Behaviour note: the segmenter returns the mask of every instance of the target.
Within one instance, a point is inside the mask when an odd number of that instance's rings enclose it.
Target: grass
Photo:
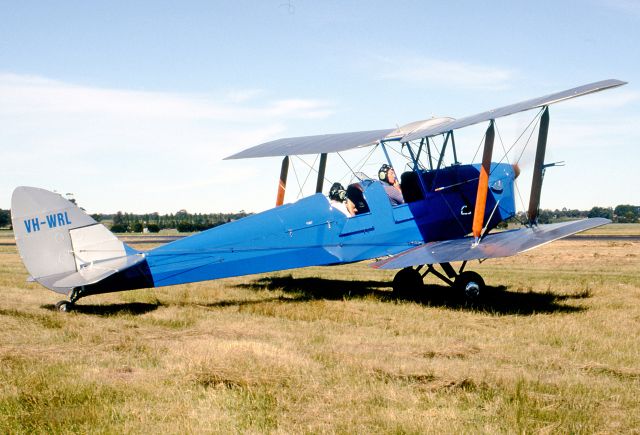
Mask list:
[[[57,313],[53,306],[60,296],[25,280],[27,276],[14,246],[0,246],[0,432],[5,433],[153,433],[249,432],[286,433],[415,433],[434,432],[457,433],[630,433],[640,428],[640,346],[640,243],[631,241],[559,241],[522,255],[468,266],[482,274],[490,288],[486,299],[470,305],[429,276],[423,293],[414,300],[394,300],[388,284],[394,273],[372,270],[364,263],[328,268],[311,268],[172,287],[93,296],[80,300],[74,313]]]
[[[625,224],[615,223],[611,223],[606,225],[589,230],[580,234],[595,235],[615,235],[613,236],[630,235],[636,236],[640,235],[640,223],[633,223]]]

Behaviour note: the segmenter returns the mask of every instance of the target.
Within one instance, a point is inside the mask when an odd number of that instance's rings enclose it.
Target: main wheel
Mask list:
[[[56,309],[61,312],[67,312],[71,311],[73,307],[73,303],[69,301],[63,300],[56,303],[55,306]]]
[[[476,300],[480,298],[485,287],[485,284],[482,278],[478,273],[471,271],[465,271],[458,275],[455,280],[454,284],[462,293],[465,298],[469,300]]]
[[[396,298],[408,298],[415,297],[418,290],[420,290],[423,286],[423,278],[419,272],[415,269],[409,267],[401,270],[396,274],[392,282],[393,294]]]

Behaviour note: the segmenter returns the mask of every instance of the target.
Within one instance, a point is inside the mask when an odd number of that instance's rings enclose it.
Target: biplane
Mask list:
[[[469,261],[511,256],[564,237],[608,223],[607,219],[595,218],[544,225],[537,223],[543,177],[548,165],[545,161],[550,104],[627,84],[612,78],[458,119],[435,118],[414,122],[398,128],[280,139],[258,145],[228,157],[232,159],[283,157],[274,208],[144,251],[130,247],[75,205],[58,194],[34,187],[17,187],[12,195],[11,214],[17,247],[32,280],[69,298],[56,304],[59,310],[68,311],[79,298],[102,293],[173,285],[316,265],[334,265],[375,259],[369,266],[381,269],[399,269],[392,283],[393,292],[402,298],[422,288],[424,278],[429,272],[471,299],[480,296],[485,284],[480,274],[465,269]],[[362,193],[366,207],[351,217],[336,208],[323,193],[327,155],[364,147],[381,149],[390,167],[389,149],[400,150],[408,159],[405,167],[398,170],[404,203],[393,206],[381,181],[354,172],[352,180]],[[537,142],[528,207],[522,228],[500,231],[499,224],[516,216],[514,184],[519,174],[518,166],[503,160],[493,161],[496,122],[499,118],[538,108],[532,129],[537,129]],[[286,205],[284,200],[290,156],[319,155],[316,192]],[[458,161],[454,135],[459,129],[482,123],[488,124],[481,142],[482,158],[478,163],[464,164]]]

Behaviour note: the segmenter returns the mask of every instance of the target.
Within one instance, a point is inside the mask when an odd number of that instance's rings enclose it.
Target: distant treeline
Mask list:
[[[250,214],[243,211],[235,213],[225,213],[197,214],[189,213],[185,210],[181,210],[174,214],[160,214],[156,213],[144,214],[123,213],[119,211],[115,214],[93,214],[91,215],[95,220],[104,224],[113,232],[119,233],[130,232],[140,232],[147,231],[152,233],[156,233],[164,229],[175,229],[180,232],[194,232],[206,230],[247,216]]]
[[[603,217],[611,220],[615,223],[636,223],[640,222],[640,206],[626,205],[619,205],[614,208],[608,207],[594,207],[587,211],[574,209],[568,209],[564,208],[560,210],[555,210],[541,209],[539,212],[538,223],[545,224],[563,221],[585,218]],[[522,211],[519,215],[520,220],[526,220],[525,215]]]
[[[232,221],[242,218],[251,214],[243,211],[235,213],[227,213],[195,214],[189,213],[185,210],[181,210],[174,214],[165,214],[161,215],[157,213],[139,214],[117,212],[116,214],[91,214],[95,220],[104,224],[114,232],[120,233],[129,232],[141,232],[145,231],[156,233],[164,229],[174,229],[180,232],[193,232],[202,231]],[[614,208],[594,207],[588,211],[573,209],[552,210],[542,209],[539,213],[538,221],[542,224],[591,217],[605,217],[616,223],[640,223],[640,206],[626,205],[619,205]],[[0,209],[0,228],[11,228],[10,211]],[[520,213],[518,220],[525,221],[524,214]]]

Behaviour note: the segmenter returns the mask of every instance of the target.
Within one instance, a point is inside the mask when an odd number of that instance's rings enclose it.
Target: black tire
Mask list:
[[[478,273],[471,271],[465,271],[457,276],[454,283],[455,287],[460,291],[464,298],[471,301],[480,299],[485,289],[485,284],[483,279]]]
[[[69,301],[64,300],[57,302],[55,305],[56,310],[60,311],[61,312],[67,312],[71,311],[73,307],[73,303]]]
[[[392,283],[393,293],[394,297],[402,299],[414,298],[423,287],[423,278],[419,272],[415,269],[409,267],[401,270],[395,275]]]

